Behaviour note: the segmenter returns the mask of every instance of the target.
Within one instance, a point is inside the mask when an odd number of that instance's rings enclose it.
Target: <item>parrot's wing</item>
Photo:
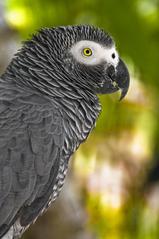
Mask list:
[[[38,215],[42,208],[46,203],[51,193],[52,187],[55,183],[58,172],[63,144],[63,140],[62,119],[60,115],[59,110],[45,99],[33,94],[28,93],[28,95],[18,97],[11,99],[12,93],[8,88],[8,93],[3,94],[2,101],[0,98],[0,237],[6,232],[11,224],[15,221],[17,217],[22,217],[23,224],[31,223]]]

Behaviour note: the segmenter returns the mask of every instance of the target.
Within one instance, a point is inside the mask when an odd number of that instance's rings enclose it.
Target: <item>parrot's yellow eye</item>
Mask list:
[[[92,55],[92,50],[89,48],[84,48],[83,51],[83,55],[88,57]]]

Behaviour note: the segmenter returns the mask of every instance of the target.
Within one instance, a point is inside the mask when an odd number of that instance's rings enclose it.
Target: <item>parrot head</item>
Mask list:
[[[106,33],[98,28],[95,28],[91,26],[77,26],[79,27],[68,28],[70,33],[73,28],[74,36],[71,42],[67,47],[67,51],[65,59],[66,62],[65,67],[68,68],[69,74],[76,76],[76,84],[84,85],[85,89],[88,85],[96,94],[106,94],[115,92],[119,90],[121,91],[121,95],[120,100],[123,99],[127,92],[129,87],[129,81],[130,79],[128,70],[125,64],[121,58],[120,58],[115,46],[113,39]]]
[[[18,83],[23,81],[26,84],[33,86],[46,93],[59,97],[63,95],[67,96],[66,91],[69,90],[73,92],[87,92],[95,94],[109,94],[121,90],[121,100],[126,94],[129,87],[129,71],[117,52],[114,41],[109,34],[98,28],[87,25],[80,25],[78,26],[68,26],[53,28],[43,28],[29,40],[25,42],[25,43],[14,59],[13,59],[6,72],[13,78],[18,79]],[[60,86],[60,93],[58,90]]]

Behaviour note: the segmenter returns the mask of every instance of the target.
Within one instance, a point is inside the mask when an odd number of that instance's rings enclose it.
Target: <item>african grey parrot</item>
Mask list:
[[[101,109],[97,94],[103,94],[112,93],[121,89],[121,99],[126,95],[129,85],[129,74],[127,68],[117,53],[113,39],[106,33],[98,28],[86,25],[72,26],[42,29],[29,40],[24,43],[22,47],[14,57],[4,73],[0,78],[0,238],[17,239],[36,218],[46,210],[58,195],[64,182],[69,160],[71,156],[83,141],[85,141],[95,124]]]

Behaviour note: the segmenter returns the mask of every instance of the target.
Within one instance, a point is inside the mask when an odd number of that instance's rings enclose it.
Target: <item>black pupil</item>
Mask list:
[[[112,56],[113,60],[115,57],[115,53],[113,53]]]
[[[90,50],[88,48],[86,51],[86,54],[90,54]]]

